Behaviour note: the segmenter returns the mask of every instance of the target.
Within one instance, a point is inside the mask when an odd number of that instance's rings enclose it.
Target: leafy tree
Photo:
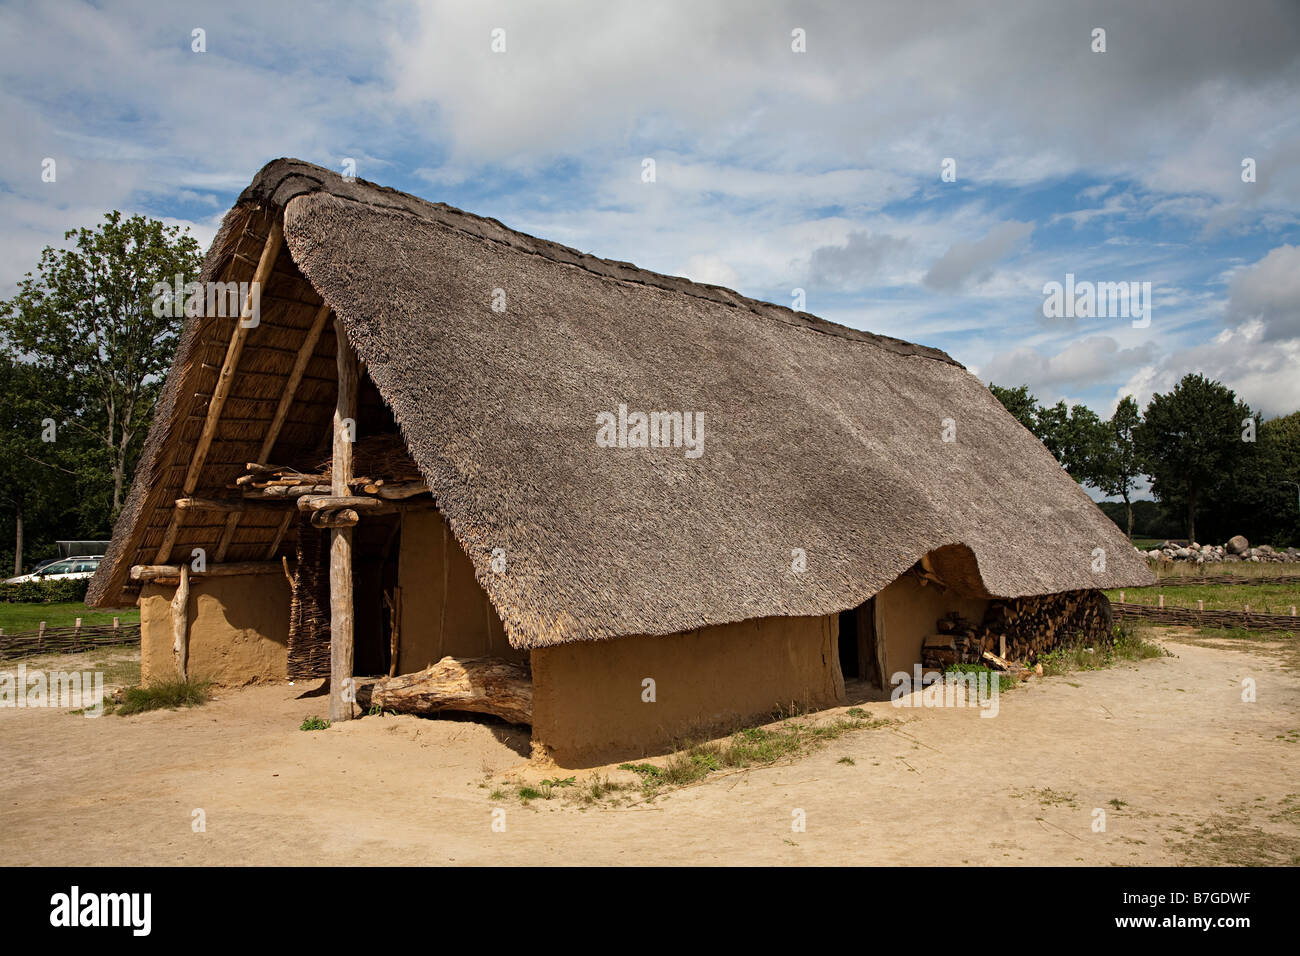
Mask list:
[[[64,430],[82,433],[87,440],[81,470],[89,476],[98,468],[107,478],[102,500],[114,517],[122,504],[124,490],[148,426],[159,383],[173,357],[181,320],[170,313],[154,315],[153,288],[156,282],[171,282],[176,274],[192,279],[201,267],[198,245],[187,232],[138,215],[126,218],[114,210],[95,231],[83,228],[65,233],[71,248],[43,250],[35,276],[28,272],[14,298],[0,304],[0,329],[10,353],[29,360],[38,368],[70,383],[70,404],[60,407],[45,401],[45,411],[60,422]]]
[[[1246,419],[1252,417],[1251,409],[1230,389],[1199,374],[1187,374],[1169,394],[1154,394],[1135,433],[1140,465],[1152,479],[1152,491],[1159,500],[1179,508],[1185,516],[1188,540],[1195,540],[1198,509],[1218,493],[1251,456],[1255,443],[1243,441]]]
[[[992,393],[1023,426],[1032,432],[1035,431],[1036,417],[1038,404],[1033,395],[1029,393],[1027,385],[1023,385],[1013,388],[1004,387],[989,383],[989,389]]]
[[[1125,396],[1119,403],[1114,414],[1106,426],[1107,447],[1099,465],[1096,485],[1106,496],[1119,496],[1124,504],[1126,534],[1132,539],[1134,528],[1134,515],[1130,495],[1142,473],[1138,460],[1135,431],[1141,420],[1138,406],[1133,396]]]
[[[1095,485],[1100,479],[1105,455],[1107,438],[1105,427],[1096,414],[1080,403],[1068,408],[1063,401],[1051,406],[1041,406],[1025,385],[1009,388],[989,383],[989,389],[1011,414],[1038,438],[1077,482]]]
[[[26,554],[44,552],[58,536],[58,527],[75,523],[79,498],[75,484],[74,454],[68,442],[58,443],[58,424],[42,410],[47,403],[58,405],[66,398],[67,383],[33,365],[0,354],[0,512],[6,512],[13,523],[12,551],[0,545],[3,565],[12,564],[14,574],[22,573]]]

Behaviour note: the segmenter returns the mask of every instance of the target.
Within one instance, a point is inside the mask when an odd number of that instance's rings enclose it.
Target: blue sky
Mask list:
[[[944,348],[987,381],[1028,385],[1043,400],[1085,401],[1104,415],[1124,393],[1143,401],[1195,370],[1222,380],[1268,417],[1300,409],[1300,7],[1288,0],[1160,3],[872,3],[613,2],[294,4],[3,3],[0,13],[0,296],[7,297],[44,246],[116,207],[188,225],[205,247],[240,190],[266,161],[287,154],[339,169],[352,157],[358,176],[503,220],[509,226],[599,254],[789,305],[793,288],[805,289],[808,310],[835,321]],[[1042,286],[1069,273],[1084,281],[1152,283],[1151,326],[1138,330],[1122,318],[1045,320]],[[956,160],[956,182],[940,181],[943,159]],[[41,181],[43,159],[56,159],[56,182]],[[1255,159],[1257,181],[1242,182],[1241,161]],[[1106,30],[1106,52],[1093,52],[1093,29]],[[793,30],[804,30],[806,53],[791,50]],[[655,159],[655,182],[642,182],[644,159]],[[206,52],[193,51],[193,30],[205,30]],[[496,28],[505,30],[505,52],[490,48]]]

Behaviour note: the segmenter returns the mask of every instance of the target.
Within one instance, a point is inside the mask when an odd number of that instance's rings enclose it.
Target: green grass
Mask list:
[[[662,765],[624,763],[619,767],[640,776],[643,795],[651,799],[665,789],[673,789],[697,782],[718,771],[767,766],[804,755],[852,731],[878,728],[894,722],[887,719],[873,720],[854,717],[822,723],[803,719],[786,719],[774,728],[754,727],[739,730],[726,740],[691,743],[670,755]]]
[[[0,602],[0,626],[8,633],[38,629],[41,621],[45,621],[49,627],[73,626],[77,617],[81,617],[84,625],[111,625],[113,618],[117,617],[122,625],[139,623],[140,615],[138,607],[104,611],[90,608],[80,602],[37,604]]]
[[[1209,562],[1198,566],[1194,561],[1178,560],[1171,563],[1157,563],[1151,567],[1159,581],[1196,581],[1235,580],[1300,574],[1300,566],[1293,562]]]
[[[1108,644],[1079,644],[1071,645],[1040,655],[1039,660],[1043,667],[1044,676],[1057,676],[1075,671],[1097,670],[1124,661],[1134,662],[1171,655],[1159,645],[1138,636],[1124,627],[1115,627],[1113,641]]]
[[[154,682],[144,686],[128,688],[123,692],[123,701],[115,707],[118,715],[125,716],[157,709],[199,706],[211,699],[211,682],[200,680]]]
[[[994,670],[983,665],[968,663],[959,663],[948,666],[943,673],[964,673],[976,674],[987,673],[998,677],[998,690],[999,694],[1007,692],[1018,686],[1020,682],[1014,677],[1003,672]]]
[[[1242,611],[1248,603],[1252,612],[1271,614],[1289,614],[1293,605],[1300,606],[1300,583],[1251,585],[1246,587],[1229,584],[1203,583],[1169,583],[1150,588],[1124,589],[1124,599],[1128,603],[1158,606],[1160,594],[1164,594],[1166,606],[1196,609],[1198,600],[1203,600],[1205,610],[1227,610]],[[1119,589],[1105,592],[1112,601],[1119,601]]]
[[[312,715],[304,720],[300,726],[300,731],[314,731],[328,729],[331,725],[331,721]]]

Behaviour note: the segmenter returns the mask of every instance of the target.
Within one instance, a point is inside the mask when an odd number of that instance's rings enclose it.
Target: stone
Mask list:
[[[1240,555],[1248,550],[1250,546],[1248,541],[1243,535],[1236,535],[1229,539],[1225,546],[1230,553]]]

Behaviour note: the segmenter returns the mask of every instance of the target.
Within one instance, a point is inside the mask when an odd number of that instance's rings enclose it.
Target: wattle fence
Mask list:
[[[1111,602],[1112,612],[1117,622],[1127,619],[1145,620],[1158,623],[1204,627],[1237,628],[1256,630],[1300,631],[1300,616],[1277,614],[1264,614],[1252,611],[1238,610],[1203,610],[1179,607],[1164,607],[1142,604]]]
[[[47,628],[43,622],[37,630],[8,633],[0,628],[0,659],[12,659],[43,654],[74,653],[99,647],[138,644],[140,640],[140,623],[96,625],[80,625]]]

